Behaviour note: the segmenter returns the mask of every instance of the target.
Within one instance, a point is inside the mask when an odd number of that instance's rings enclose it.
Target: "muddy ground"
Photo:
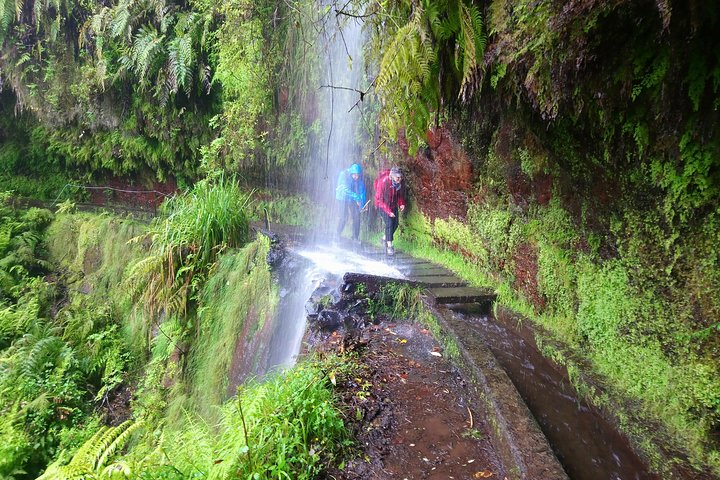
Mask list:
[[[383,318],[371,320],[351,307],[353,314],[339,312],[345,321],[341,326],[324,321],[310,321],[312,350],[331,351],[356,355],[361,368],[349,378],[337,380],[337,387],[348,425],[357,441],[349,460],[341,468],[334,468],[327,472],[328,479],[448,479],[505,478],[504,470],[493,448],[489,429],[469,386],[459,370],[454,367],[428,330],[411,320],[398,322]]]

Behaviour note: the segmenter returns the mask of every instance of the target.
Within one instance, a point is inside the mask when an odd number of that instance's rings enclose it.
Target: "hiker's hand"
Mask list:
[[[405,205],[400,205],[399,208],[400,212],[403,212],[405,208]]]
[[[360,209],[361,208],[362,208],[361,202],[359,201],[357,201],[356,203]]]
[[[391,218],[395,218],[395,214],[393,212],[389,212],[391,213],[388,213],[388,216]]]

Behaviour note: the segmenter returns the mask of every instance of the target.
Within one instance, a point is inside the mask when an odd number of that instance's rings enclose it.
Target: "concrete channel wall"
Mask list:
[[[458,366],[472,383],[493,431],[496,448],[508,472],[508,480],[570,480],[553,452],[548,441],[511,381],[481,338],[462,334],[462,322],[458,321],[452,311],[445,307],[434,305],[433,299],[425,298],[426,307],[434,315],[447,338],[438,341],[452,342],[457,346],[460,356]]]

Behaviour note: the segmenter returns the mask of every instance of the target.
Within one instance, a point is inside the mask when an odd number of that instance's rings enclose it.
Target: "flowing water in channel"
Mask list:
[[[551,364],[537,349],[531,331],[510,325],[513,320],[501,314],[498,319],[483,314],[472,306],[462,306],[454,309],[463,321],[468,334],[481,336],[508,375],[537,421],[571,480],[653,480],[661,478],[648,472],[648,468],[632,449],[625,438],[597,412],[580,399],[566,377]]]

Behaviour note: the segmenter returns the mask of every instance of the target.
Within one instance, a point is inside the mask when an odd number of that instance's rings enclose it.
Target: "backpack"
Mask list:
[[[377,207],[378,203],[382,201],[380,189],[382,183],[385,178],[389,177],[390,173],[390,169],[384,169],[379,171],[378,175],[373,184],[374,192],[375,206]]]

